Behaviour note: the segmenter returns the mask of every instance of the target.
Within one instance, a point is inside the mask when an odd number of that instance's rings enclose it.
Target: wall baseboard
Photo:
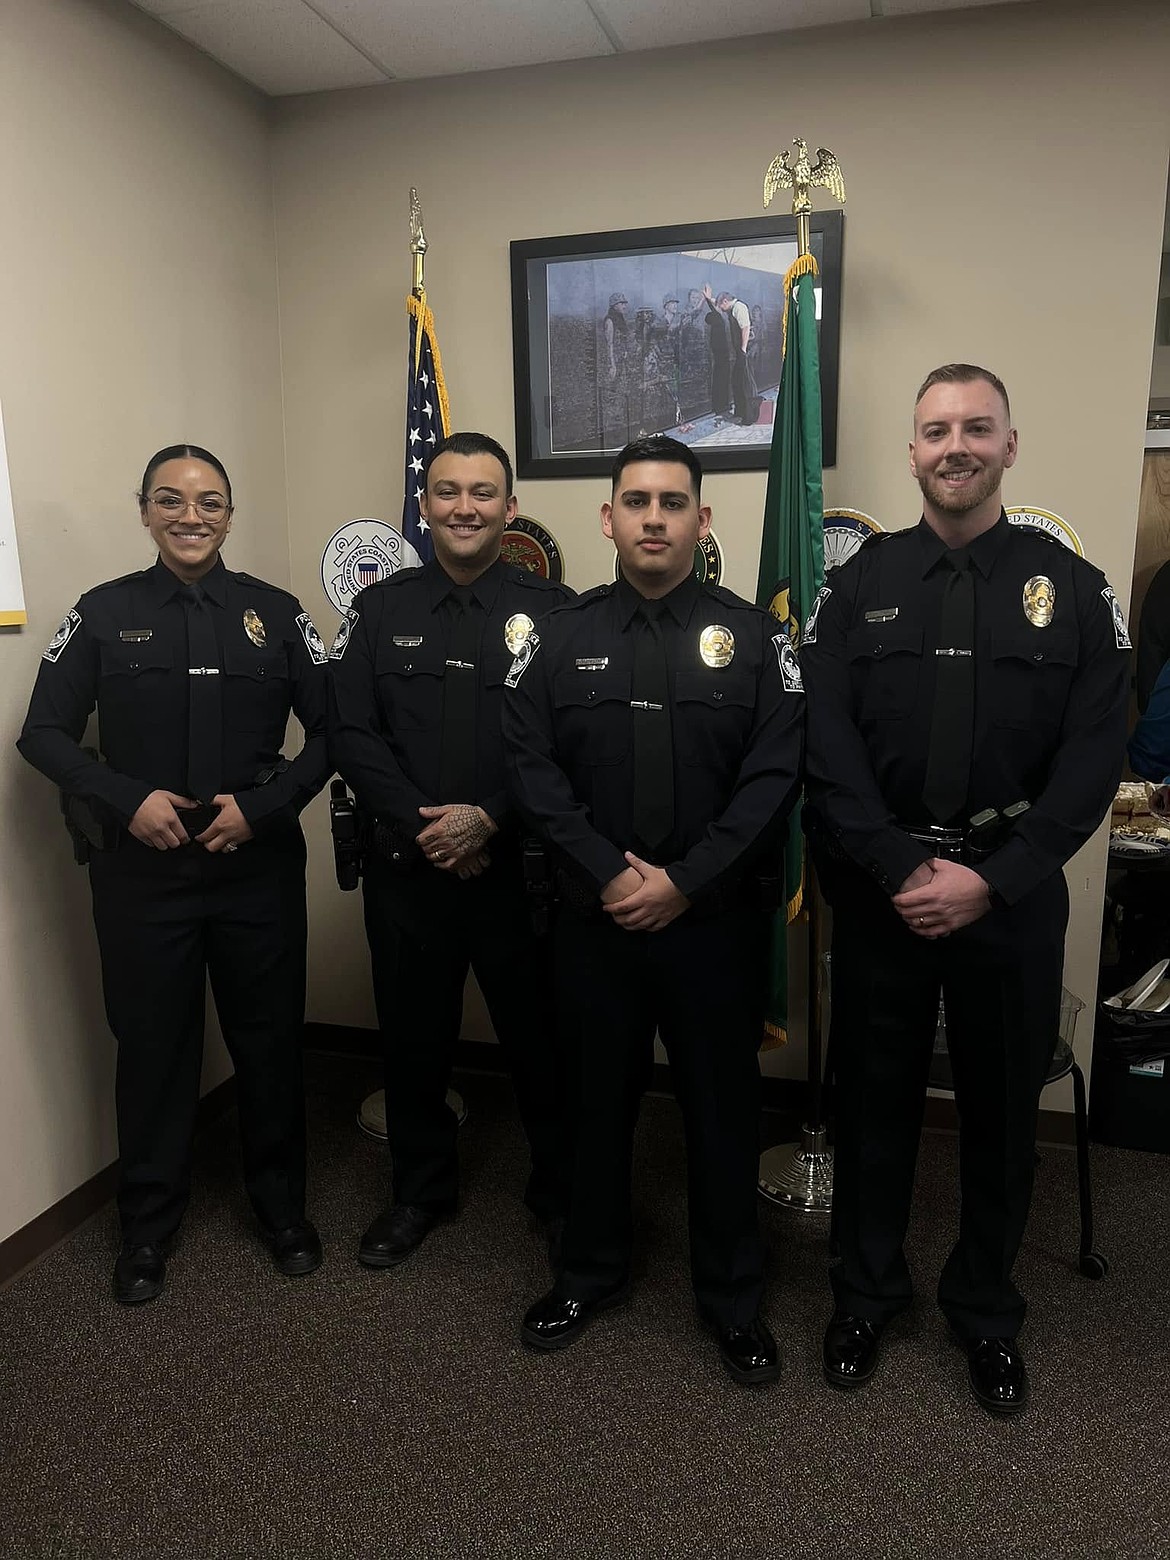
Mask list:
[[[356,1026],[309,1023],[305,1027],[305,1045],[308,1050],[368,1059],[376,1063],[382,1059],[378,1030]],[[809,1089],[805,1080],[766,1077],[762,1081],[763,1109],[799,1118]],[[455,1066],[465,1070],[502,1075],[506,1072],[498,1046],[492,1043],[460,1040],[455,1049]],[[1075,1119],[1071,1113],[1043,1110],[1039,1113],[1037,1139],[1040,1144],[1067,1146],[1075,1143]],[[928,1096],[924,1121],[927,1129],[958,1132],[958,1120],[953,1098]],[[654,1068],[653,1088],[655,1092],[673,1095],[669,1066],[659,1063]]]
[[[105,1207],[115,1195],[119,1162],[115,1160],[10,1236],[0,1244],[0,1290],[6,1287],[65,1240]],[[226,1079],[209,1091],[200,1101],[196,1125],[200,1128],[224,1113],[235,1100],[235,1076]]]

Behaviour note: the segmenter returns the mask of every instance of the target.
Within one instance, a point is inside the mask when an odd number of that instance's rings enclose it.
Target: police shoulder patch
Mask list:
[[[54,635],[42,653],[42,659],[55,664],[60,658],[74,634],[81,625],[82,619],[76,609],[72,609],[65,617]]]
[[[827,585],[823,585],[814,598],[802,635],[802,644],[816,644],[818,618],[822,607],[831,595],[831,588]]]
[[[356,607],[351,607],[347,609],[335,635],[334,639],[328,653],[328,660],[340,661],[343,657],[354,627],[359,619],[360,614]]]
[[[295,620],[314,665],[326,664],[329,654],[320,635],[312,621],[310,613],[302,611]]]
[[[515,688],[540,647],[540,635],[536,629],[531,629],[521,645],[505,678],[505,687]]]
[[[1123,612],[1112,588],[1107,586],[1100,592],[1110,611],[1112,616],[1116,645],[1119,650],[1132,650],[1132,644]]]
[[[776,651],[783,685],[786,691],[792,693],[804,693],[801,671],[796,653],[786,634],[780,632],[771,638]]]

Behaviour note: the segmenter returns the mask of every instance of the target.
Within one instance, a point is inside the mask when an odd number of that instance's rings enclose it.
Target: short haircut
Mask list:
[[[716,298],[716,307],[721,306],[724,301],[734,301],[734,295],[727,291],[721,291]]]
[[[440,454],[450,453],[462,456],[488,455],[493,457],[501,464],[505,477],[505,497],[512,497],[514,480],[512,465],[507,453],[500,443],[488,435],[472,431],[460,431],[448,435],[437,444],[427,460],[426,473],[427,478],[431,467]]]
[[[928,390],[938,384],[971,383],[981,381],[986,382],[994,388],[1003,401],[1008,422],[1012,422],[1010,404],[1007,391],[1001,379],[991,371],[981,366],[963,363],[951,363],[940,366],[927,375],[917,393],[915,400],[915,410]]]
[[[220,476],[225,486],[228,505],[232,506],[232,489],[225,467],[215,455],[205,448],[193,444],[185,443],[166,447],[155,453],[147,463],[138,495],[140,507],[144,505],[150,487],[157,471],[161,466],[175,459],[196,459],[212,467]]]
[[[614,459],[611,469],[611,491],[616,492],[624,469],[631,464],[644,461],[681,464],[688,468],[692,488],[697,504],[701,498],[702,467],[698,457],[691,448],[679,441],[663,435],[653,435],[639,438],[627,444]]]

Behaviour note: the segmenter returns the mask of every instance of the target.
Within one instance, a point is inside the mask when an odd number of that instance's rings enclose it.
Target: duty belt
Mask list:
[[[919,826],[899,825],[911,838],[929,847],[934,857],[962,862],[971,859],[970,853],[971,849],[968,832],[960,828],[947,828],[939,826]],[[984,850],[980,855],[986,855]]]

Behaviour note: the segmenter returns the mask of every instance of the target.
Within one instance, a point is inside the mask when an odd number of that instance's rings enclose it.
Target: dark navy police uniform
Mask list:
[[[232,793],[255,835],[233,852],[209,853],[195,842],[164,851],[140,843],[125,828],[145,798],[157,788],[188,796],[190,656],[182,583],[159,561],[151,568],[102,585],[84,594],[46,650],[19,743],[24,758],[107,819],[110,848],[91,855],[90,876],[108,1020],[118,1042],[117,1109],[120,1155],[119,1210],[125,1238],[131,1246],[158,1244],[177,1229],[188,1197],[203,1044],[205,978],[210,978],[222,1032],[235,1067],[246,1188],[262,1227],[275,1232],[304,1219],[305,1147],[301,1052],[305,980],[305,846],[297,815],[326,780],[325,651],[307,614],[289,593],[217,563],[201,581],[218,651],[218,666],[196,668],[203,678],[216,677],[222,715],[220,793]],[[305,730],[304,749],[289,765],[280,758],[290,707]],[[80,746],[88,719],[96,705],[102,762]]]
[[[960,1337],[1013,1337],[1022,1325],[1024,1302],[1010,1279],[1031,1199],[1037,1106],[1058,1033],[1068,896],[1062,868],[1108,812],[1124,755],[1129,644],[1120,610],[1101,572],[1062,545],[1030,530],[1012,528],[1004,515],[968,546],[974,591],[974,727],[966,802],[947,820],[931,817],[923,805],[933,704],[942,600],[948,574],[944,544],[928,525],[874,539],[833,576],[814,604],[800,654],[808,696],[807,820],[826,897],[833,908],[832,1035],[838,1102],[833,1228],[840,1259],[831,1276],[838,1309],[880,1324],[909,1303],[912,1281],[902,1252],[941,990],[961,1133],[961,1217],[958,1239],[940,1278],[939,1302]],[[989,883],[993,907],[978,920],[942,939],[925,940],[906,927],[889,901],[920,863],[950,852]],[[987,808],[1001,814],[1022,801],[1031,806],[977,845],[968,821]],[[965,837],[947,851],[913,837],[942,824]]]
[[[804,705],[795,658],[768,615],[724,589],[688,577],[662,600],[660,622],[666,662],[674,823],[653,851],[637,836],[635,664],[642,598],[626,581],[600,587],[547,617],[510,673],[504,723],[510,783],[520,809],[552,847],[560,867],[561,895],[554,934],[557,988],[577,1116],[574,1179],[558,1270],[558,1289],[570,1298],[593,1301],[618,1289],[627,1278],[631,1244],[630,1187],[632,1141],[641,1093],[648,1078],[656,1028],[666,1047],[687,1136],[691,1264],[697,1301],[707,1320],[723,1327],[746,1326],[755,1319],[763,1292],[763,1252],[757,1222],[759,1074],[757,1052],[764,1031],[769,917],[761,912],[757,873],[767,860],[798,786]],[[625,931],[600,909],[599,891],[627,867],[626,849],[664,868],[692,907],[659,932]]]
[[[503,683],[514,656],[509,646],[548,610],[572,597],[569,589],[498,560],[465,591],[472,630],[471,651],[452,654],[461,619],[455,585],[437,562],[396,573],[358,595],[331,650],[329,734],[331,758],[373,826],[374,848],[366,854],[363,887],[375,998],[385,1057],[386,1116],[396,1202],[439,1212],[453,1208],[458,1193],[457,1121],[445,1101],[469,968],[474,971],[511,1074],[534,1165],[525,1200],[542,1217],[560,1210],[563,1145],[555,1055],[551,1042],[551,989],[546,948],[533,934],[521,868],[522,836],[506,795],[500,722]],[[464,880],[427,862],[414,841],[427,824],[420,806],[467,802],[480,806],[500,829],[485,845],[491,864],[481,875]],[[444,783],[457,786],[459,794],[444,794]],[[449,779],[452,760],[460,779]]]

